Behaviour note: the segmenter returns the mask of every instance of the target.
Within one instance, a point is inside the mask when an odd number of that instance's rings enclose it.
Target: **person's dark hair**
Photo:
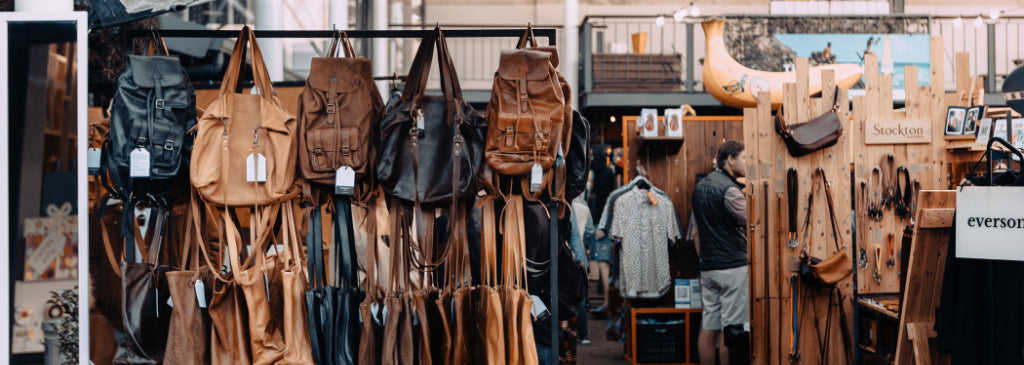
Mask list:
[[[727,140],[719,146],[716,161],[719,168],[724,168],[725,163],[729,156],[730,157],[737,158],[745,148],[742,142],[734,140]]]

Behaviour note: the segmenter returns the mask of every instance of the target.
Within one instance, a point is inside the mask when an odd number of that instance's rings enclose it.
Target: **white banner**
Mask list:
[[[1024,187],[965,187],[957,192],[956,225],[956,258],[1024,261]]]

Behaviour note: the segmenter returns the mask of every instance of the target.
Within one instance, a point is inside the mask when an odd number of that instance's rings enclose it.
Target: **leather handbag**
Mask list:
[[[421,43],[412,64],[404,90],[392,107],[387,110],[378,125],[381,137],[376,169],[377,179],[382,187],[391,195],[407,201],[415,201],[426,204],[450,202],[454,199],[476,191],[476,178],[483,162],[485,141],[486,122],[463,97],[447,45],[440,28],[436,27]],[[433,52],[436,46],[441,79],[442,97],[424,95]],[[458,181],[456,189],[450,183],[454,177]]]
[[[776,132],[784,141],[791,156],[798,157],[835,145],[842,134],[843,128],[838,114],[839,106],[839,93],[837,88],[834,106],[831,111],[805,122],[786,126],[782,106],[777,113],[775,128]]]
[[[299,237],[294,206],[294,202],[285,202],[282,208],[281,236],[284,243],[284,251],[279,252],[277,256],[283,267],[281,271],[283,298],[283,335],[285,343],[284,359],[279,363],[284,364],[310,364],[314,362],[311,340],[308,330],[308,318],[305,303],[305,294],[308,289],[308,282],[303,267],[303,258],[299,247],[302,243]]]
[[[591,129],[589,122],[579,111],[572,110],[572,125],[571,138],[569,146],[569,150],[566,156],[566,169],[565,196],[566,200],[570,202],[586,190],[591,168],[591,161],[593,158],[590,141]]]
[[[167,302],[169,291],[165,277],[166,273],[177,269],[160,264],[159,254],[165,238],[165,228],[170,211],[165,207],[153,206],[151,223],[147,232],[148,239],[142,238],[138,225],[134,225],[135,243],[153,242],[149,245],[147,254],[145,245],[138,247],[142,252],[142,257],[148,257],[148,262],[135,263],[130,258],[120,263],[119,271],[121,276],[123,305],[121,314],[126,334],[119,343],[114,362],[116,364],[160,364],[163,360],[167,339],[171,309]],[[125,251],[134,251],[136,247],[125,247]],[[129,213],[130,221],[135,221],[134,216]]]
[[[376,131],[374,125],[380,118],[384,105],[373,78],[370,60],[356,56],[345,32],[336,32],[328,57],[314,57],[311,62],[309,75],[305,88],[299,98],[298,125],[300,168],[303,178],[313,183],[334,185],[336,171],[344,165],[354,170],[358,182],[364,182],[368,174],[372,176],[373,162],[376,156],[374,140]],[[345,57],[338,57],[338,51],[343,51]],[[368,187],[361,187],[362,192],[368,192]]]
[[[252,249],[244,263],[240,260],[242,241],[238,228],[231,224],[226,225],[226,241],[228,260],[231,269],[244,297],[248,314],[248,329],[253,364],[275,364],[283,360],[285,348],[283,333],[284,326],[282,309],[284,305],[283,284],[281,274],[282,263],[277,260],[282,254],[275,255],[274,259],[267,259],[267,251],[273,248],[270,244],[274,222],[280,214],[280,204],[264,207],[258,207],[250,215],[249,234],[249,244]],[[225,223],[232,220],[226,208],[223,212]]]
[[[209,364],[209,318],[200,306],[197,290],[205,287],[202,280],[205,271],[209,280],[208,269],[200,266],[198,248],[194,243],[198,231],[190,214],[184,221],[185,225],[183,246],[185,251],[182,255],[182,266],[189,269],[165,273],[173,306],[171,315],[164,361],[166,365],[183,364]],[[203,296],[203,306],[206,307],[206,296],[204,291]]]
[[[308,271],[313,278],[313,282],[305,297],[308,319],[308,332],[313,344],[313,358],[318,365],[345,365],[357,363],[360,344],[359,307],[366,297],[365,292],[358,287],[357,267],[352,220],[351,203],[347,197],[336,196],[334,200],[334,247],[331,251],[335,256],[334,272],[329,276],[336,281],[336,285],[328,285],[325,273],[327,260],[323,254],[322,221],[318,196],[323,192],[314,192],[316,203],[311,210],[310,228],[307,234],[307,261]]]
[[[839,242],[842,239],[837,228],[837,224],[833,206],[832,196],[830,186],[822,168],[817,168],[812,179],[820,177],[825,191],[825,195],[829,211],[829,216],[831,224],[833,241],[836,252],[830,256],[822,260],[810,256],[807,250],[809,239],[805,241],[800,260],[800,269],[801,279],[807,283],[825,287],[834,285],[852,274],[853,270],[853,261],[847,253],[842,248]],[[813,199],[817,192],[815,187],[809,196],[807,213],[804,224],[805,237],[810,235],[809,227],[813,211]]]
[[[144,149],[148,155],[149,161],[148,180],[164,180],[174,178],[188,168],[188,159],[192,141],[186,132],[196,124],[195,92],[177,56],[170,56],[162,39],[154,30],[150,39],[155,55],[128,55],[125,70],[118,78],[116,91],[111,104],[109,149],[107,165],[111,168],[113,177],[119,185],[123,178],[128,177],[132,161],[133,150]]]
[[[285,200],[296,181],[297,140],[294,136],[297,124],[294,116],[289,113],[275,94],[252,29],[245,25],[236,43],[217,98],[208,107],[199,122],[190,171],[191,183],[205,200],[216,205],[233,206],[267,205]],[[255,93],[236,93],[247,44],[253,60],[253,75],[256,88]]]

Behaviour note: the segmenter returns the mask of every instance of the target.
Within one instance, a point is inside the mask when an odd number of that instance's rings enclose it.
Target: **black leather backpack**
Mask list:
[[[586,190],[586,186],[591,167],[592,153],[590,143],[590,136],[591,130],[589,122],[582,115],[579,111],[573,110],[572,117],[572,134],[570,138],[570,144],[566,161],[566,179],[565,194],[566,200],[570,202]]]
[[[196,123],[195,92],[177,56],[170,56],[161,38],[154,32],[151,40],[155,53],[162,51],[164,55],[128,55],[126,68],[119,78],[111,109],[110,135],[107,147],[107,164],[113,173],[125,177],[129,176],[132,150],[144,148],[150,155],[149,180],[167,180],[186,172],[192,141],[186,134]]]

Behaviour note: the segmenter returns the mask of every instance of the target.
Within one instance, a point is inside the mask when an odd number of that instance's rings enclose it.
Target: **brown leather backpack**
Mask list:
[[[567,155],[570,143],[572,120],[571,97],[569,85],[557,70],[558,59],[555,47],[537,47],[532,31],[528,28],[515,50],[502,51],[492,88],[492,95],[487,109],[488,127],[486,150],[486,159],[495,172],[502,175],[527,175],[524,180],[528,180],[534,163],[539,164],[544,172],[542,187],[548,185],[552,178],[551,172],[558,154]],[[559,198],[564,194],[564,187],[558,186],[552,196]],[[556,180],[555,185],[564,185],[564,178]],[[526,198],[534,198],[540,194],[528,194]],[[531,48],[527,48],[528,41],[533,44]]]
[[[519,48],[501,53],[498,69],[495,74],[491,98],[487,109],[488,127],[486,153],[487,162],[499,173],[506,175],[529,174],[534,163],[539,163],[546,171],[552,167],[557,155],[564,132],[571,129],[571,118],[566,117],[567,100],[560,83],[560,76],[552,63],[553,52],[525,48],[526,43],[521,41]]]
[[[384,104],[373,78],[370,60],[356,56],[345,32],[336,32],[328,57],[316,57],[312,59],[306,86],[299,98],[298,121],[298,146],[302,176],[314,184],[334,184],[336,171],[342,166],[350,167],[356,172],[357,183],[370,176],[376,152],[372,142],[375,132],[375,124],[379,120]],[[345,57],[338,57],[337,52],[344,52]]]
[[[216,205],[237,206],[269,205],[286,199],[294,186],[297,174],[296,168],[295,117],[285,109],[279,98],[275,94],[253,32],[247,25],[241,32],[235,46],[217,99],[210,104],[199,123],[191,160],[190,181],[203,199]],[[250,45],[253,63],[253,78],[259,94],[235,93],[247,43]],[[259,153],[265,157],[264,174],[256,170],[254,181],[248,181],[248,157]],[[258,168],[259,163],[254,161],[253,166]],[[259,177],[265,177],[265,181],[259,182]]]

